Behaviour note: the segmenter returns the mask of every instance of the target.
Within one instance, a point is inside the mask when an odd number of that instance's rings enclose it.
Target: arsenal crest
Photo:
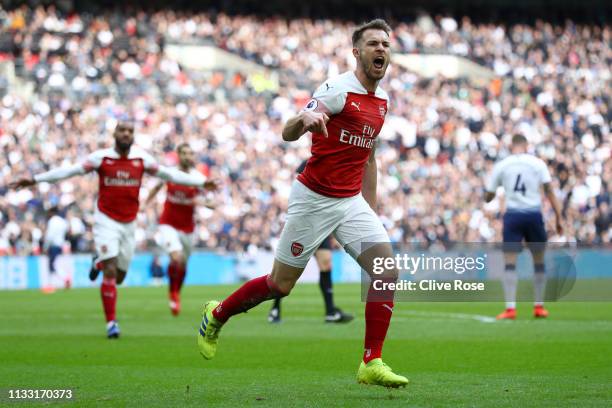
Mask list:
[[[291,246],[291,252],[294,257],[296,257],[300,255],[303,251],[304,248],[303,245],[297,242],[293,242]]]
[[[384,118],[386,114],[386,109],[384,105],[379,105],[379,112],[381,116],[382,117]]]

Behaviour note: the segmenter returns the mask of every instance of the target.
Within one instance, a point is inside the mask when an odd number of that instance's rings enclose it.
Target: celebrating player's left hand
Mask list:
[[[15,181],[9,183],[8,186],[10,189],[14,189],[19,190],[19,189],[28,187],[32,186],[36,183],[34,179],[32,178],[22,178]]]
[[[204,183],[203,188],[209,191],[214,191],[218,189],[219,183],[217,180],[208,180]]]

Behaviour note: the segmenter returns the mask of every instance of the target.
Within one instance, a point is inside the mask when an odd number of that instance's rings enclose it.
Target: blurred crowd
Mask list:
[[[152,152],[164,164],[176,164],[175,146],[186,140],[196,150],[199,170],[222,181],[221,189],[211,197],[216,208],[198,208],[197,241],[201,248],[242,252],[273,248],[281,230],[289,190],[299,163],[309,156],[309,136],[293,144],[283,143],[280,135],[284,120],[302,108],[315,87],[327,78],[353,68],[350,40],[353,24],[329,20],[286,19],[171,12],[89,15],[62,15],[51,6],[0,11],[0,253],[40,253],[48,209],[58,205],[71,226],[66,247],[75,252],[92,250],[91,224],[97,189],[96,174],[16,192],[5,189],[8,180],[83,159],[92,150],[112,145],[112,130],[118,118],[127,114],[137,119],[136,143]],[[422,78],[394,63],[382,85],[390,94],[391,105],[377,151],[379,171],[378,212],[395,242],[500,241],[503,194],[487,206],[483,202],[483,182],[495,161],[507,155],[512,133],[526,134],[536,154],[548,163],[556,194],[562,204],[565,228],[564,236],[555,236],[551,208],[544,203],[548,232],[552,241],[572,241],[589,244],[608,243],[612,240],[610,201],[612,174],[610,123],[612,42],[610,26],[563,24],[510,25],[476,24],[468,19],[423,16],[412,22],[394,22],[393,45],[395,52],[452,54],[465,57],[493,70],[496,79],[476,85],[464,79]],[[168,43],[209,43],[279,72],[280,88],[275,91],[257,89],[245,72],[188,70],[163,54]],[[140,209],[136,241],[141,249],[153,246],[156,220],[165,194],[159,194],[156,206]],[[143,199],[157,181],[146,178],[141,194]],[[9,86],[7,67],[11,65],[19,86]]]

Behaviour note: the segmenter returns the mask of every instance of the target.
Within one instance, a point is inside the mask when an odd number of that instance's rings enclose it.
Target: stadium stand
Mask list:
[[[199,247],[235,251],[273,247],[282,226],[282,215],[295,168],[309,154],[307,137],[296,146],[284,144],[279,136],[284,119],[301,108],[315,87],[326,78],[351,68],[348,39],[353,22],[328,19],[266,17],[205,12],[146,11],[65,14],[53,6],[19,7],[0,11],[0,187],[16,174],[35,172],[78,159],[111,141],[110,130],[118,118],[129,115],[138,121],[136,142],[173,164],[175,145],[186,140],[194,146],[202,172],[221,178],[223,189],[214,198],[220,203],[215,210],[200,208],[197,230]],[[423,78],[396,64],[383,85],[391,95],[391,111],[378,148],[380,213],[393,240],[400,242],[500,241],[502,201],[482,206],[483,179],[496,159],[506,154],[512,133],[524,133],[542,158],[549,164],[567,223],[566,240],[592,244],[612,241],[610,199],[612,189],[610,73],[612,31],[609,25],[537,21],[532,24],[475,22],[467,18],[421,14],[411,22],[394,22],[395,52],[457,55],[493,70],[496,78],[481,85],[462,78]],[[73,179],[54,186],[40,185],[36,191],[0,192],[0,254],[40,254],[45,209],[55,204],[69,211],[79,232],[71,244],[74,251],[90,251],[92,214],[97,186],[92,175]],[[278,74],[281,88],[271,87],[264,76],[232,70],[198,71],[185,68],[164,54],[168,44],[207,44],[226,50]],[[158,210],[147,207],[139,215],[137,236],[141,250],[151,244]]]

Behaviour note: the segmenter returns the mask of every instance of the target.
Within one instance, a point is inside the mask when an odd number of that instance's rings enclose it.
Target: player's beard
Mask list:
[[[130,150],[131,146],[133,143],[133,141],[127,142],[116,141],[116,145],[119,151],[126,152]]]
[[[371,57],[367,58],[361,54],[359,58],[364,72],[367,77],[372,80],[377,81],[382,80],[386,72],[388,66],[388,62],[385,56],[385,62],[379,74],[375,72],[374,64]]]
[[[185,160],[180,162],[180,165],[183,170],[188,170],[194,167],[194,162],[190,160]]]

